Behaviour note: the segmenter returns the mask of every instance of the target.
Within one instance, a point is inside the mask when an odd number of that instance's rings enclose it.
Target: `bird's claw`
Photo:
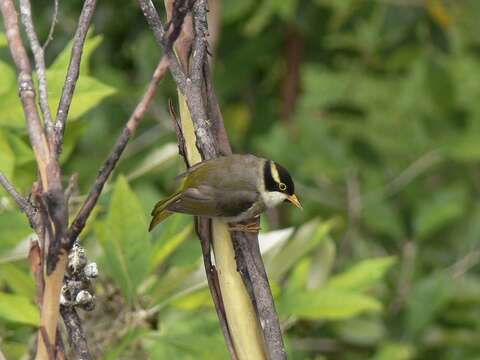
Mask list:
[[[237,224],[229,224],[229,231],[232,232],[244,232],[257,233],[260,231],[261,227],[255,222],[254,223],[244,224],[235,223]]]

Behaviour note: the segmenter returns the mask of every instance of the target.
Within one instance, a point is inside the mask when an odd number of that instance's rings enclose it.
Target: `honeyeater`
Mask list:
[[[267,209],[274,207],[285,201],[290,202],[298,208],[302,207],[294,192],[294,183],[288,171],[276,162],[249,154],[234,154],[204,161],[196,164],[179,176],[182,182],[179,190],[165,199],[159,201],[155,206],[152,212],[152,219],[149,228],[150,232],[156,225],[175,212],[220,219],[232,223],[246,220],[258,216]],[[251,224],[230,225],[231,230],[244,231],[258,231],[259,227]]]

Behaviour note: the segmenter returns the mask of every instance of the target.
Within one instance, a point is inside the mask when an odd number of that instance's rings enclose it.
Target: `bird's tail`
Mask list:
[[[181,194],[181,192],[178,192],[165,199],[158,201],[151,213],[152,217],[151,223],[150,221],[149,231],[152,231],[154,227],[171,215],[173,213],[167,209],[168,205],[177,200]]]

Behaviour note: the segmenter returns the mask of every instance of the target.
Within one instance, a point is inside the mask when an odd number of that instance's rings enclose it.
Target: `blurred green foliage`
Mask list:
[[[264,255],[285,334],[288,352],[292,359],[473,359],[480,353],[480,248],[479,160],[480,156],[480,3],[476,0],[264,0],[224,1],[214,61],[215,83],[232,143],[237,152],[250,152],[275,159],[289,168],[295,179],[305,212],[284,207],[262,219],[266,231],[261,238],[268,250]],[[97,310],[83,315],[93,351],[101,359],[160,358],[191,359],[226,359],[227,354],[203,274],[200,251],[189,216],[172,216],[151,235],[146,232],[150,209],[158,199],[175,188],[174,178],[184,166],[176,154],[175,139],[165,101],[176,94],[173,82],[166,78],[149,113],[123,157],[81,239],[88,250],[90,260],[99,263],[100,277],[97,283]],[[68,124],[62,160],[65,178],[78,171],[80,189],[71,200],[74,213],[142,92],[161,54],[135,2],[121,1],[114,4],[100,1],[85,52],[82,70]],[[31,228],[5,192],[0,189],[0,347],[10,360],[20,358],[27,352],[38,322],[34,285],[26,258]],[[34,157],[29,147],[16,88],[16,79],[4,34],[0,36],[0,170],[26,195],[35,177]],[[61,13],[54,38],[47,51],[50,106],[55,111],[68,60],[69,48],[81,2],[60,3]],[[47,36],[52,8],[49,2],[39,1],[32,5],[40,38]],[[273,230],[293,226],[293,230]]]

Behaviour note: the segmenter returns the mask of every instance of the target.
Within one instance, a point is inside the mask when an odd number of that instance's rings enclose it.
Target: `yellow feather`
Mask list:
[[[161,200],[157,203],[152,211],[151,215],[153,216],[149,227],[149,231],[153,230],[153,228],[165,219],[171,215],[173,213],[166,209],[168,206],[170,204],[178,198],[181,194],[181,192],[178,192],[165,199]]]

